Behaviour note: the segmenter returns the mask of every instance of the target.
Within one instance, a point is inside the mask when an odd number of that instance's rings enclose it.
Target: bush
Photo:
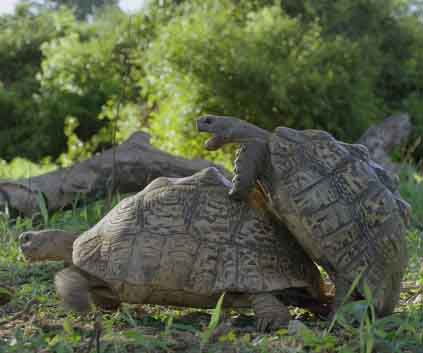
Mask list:
[[[25,159],[19,157],[15,157],[12,161],[8,163],[5,161],[0,159],[0,179],[17,179],[26,178],[43,174],[49,172],[54,171],[57,167],[56,165],[52,164],[50,160],[47,158],[37,164]]]
[[[235,6],[229,1],[206,1],[201,3],[185,4],[183,13],[163,28],[147,54],[146,75],[145,83],[151,95],[160,108],[154,119],[152,130],[162,145],[173,151],[190,155],[197,155],[201,150],[192,139],[197,135],[193,128],[193,119],[202,112],[211,112],[241,117],[268,129],[283,125],[299,128],[320,128],[329,130],[340,138],[351,141],[357,137],[367,125],[383,114],[383,105],[372,90],[375,72],[361,63],[363,53],[359,45],[339,35],[330,41],[324,40],[319,22],[303,23],[300,19],[289,17],[278,4],[250,12],[248,7]]]
[[[49,154],[56,155],[64,148],[64,139],[56,139],[63,134],[63,121],[58,121],[55,115],[41,117],[39,107],[32,97],[39,91],[39,82],[35,79],[41,63],[42,57],[40,46],[45,42],[57,37],[64,35],[76,27],[76,23],[71,12],[64,10],[53,13],[41,12],[35,15],[29,6],[25,5],[17,8],[16,14],[1,17],[0,24],[0,155],[3,159],[10,160],[15,156],[25,156],[34,160],[38,160]]]
[[[190,157],[208,155],[201,146],[204,138],[197,133],[194,124],[195,118],[204,112],[239,116],[267,129],[282,125],[301,129],[316,128],[328,130],[338,138],[350,142],[355,141],[368,126],[397,111],[409,111],[419,134],[423,133],[423,66],[423,35],[422,18],[412,0],[363,0],[357,1],[295,0],[264,0],[244,1],[225,0],[163,1],[155,0],[141,13],[129,16],[116,9],[110,9],[97,14],[92,22],[80,22],[67,10],[34,13],[23,6],[15,16],[0,16],[0,72],[2,76],[0,84],[0,155],[8,161],[17,154],[37,161],[47,154],[67,165],[124,139],[134,130],[147,129],[153,134],[153,142],[163,149]],[[225,160],[224,153],[212,155],[219,160]]]
[[[42,8],[36,13],[28,6],[22,6],[16,15],[0,17],[0,27],[6,30],[0,34],[0,115],[0,156],[7,161],[18,155],[37,161],[48,155],[55,159],[60,156],[59,162],[65,165],[88,156],[94,151],[123,140],[132,132],[141,128],[142,116],[146,114],[138,83],[141,55],[146,46],[145,42],[149,37],[150,26],[146,23],[144,15],[130,17],[115,8],[99,12],[93,23],[78,22],[70,10],[62,9],[51,13]],[[111,120],[119,120],[111,125]]]
[[[68,151],[60,158],[63,165],[86,157],[93,152],[117,142],[121,142],[133,132],[142,129],[145,112],[144,100],[141,96],[137,78],[142,75],[142,55],[151,32],[143,15],[129,17],[120,11],[105,11],[93,24],[88,26],[81,33],[75,32],[44,44],[42,48],[45,59],[42,64],[42,71],[39,77],[41,84],[39,101],[45,115],[50,116],[54,114],[65,123],[65,134],[68,140]]]

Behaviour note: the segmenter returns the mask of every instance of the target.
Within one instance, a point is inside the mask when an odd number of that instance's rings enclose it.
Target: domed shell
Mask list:
[[[341,143],[326,133],[320,134],[313,130],[295,130],[277,127],[269,142],[270,158],[270,167],[263,177],[263,181],[272,199],[275,210],[310,256],[324,267],[333,276],[340,275],[352,281],[364,270],[364,277],[372,289],[379,293],[387,292],[394,282],[399,283],[407,263],[406,241],[407,205],[395,190],[395,180],[382,169],[369,160],[368,153],[364,146]]]
[[[138,194],[123,200],[96,225],[78,238],[74,244],[73,263],[83,270],[104,280],[119,292],[124,292],[127,298],[142,294],[148,297],[173,292],[212,295],[223,292],[242,293],[275,292],[294,287],[308,288],[311,294],[318,298],[321,278],[318,269],[292,237],[286,228],[276,225],[264,211],[251,206],[245,202],[231,200],[227,195],[231,184],[215,168],[208,168],[190,177],[184,178],[158,178]]]

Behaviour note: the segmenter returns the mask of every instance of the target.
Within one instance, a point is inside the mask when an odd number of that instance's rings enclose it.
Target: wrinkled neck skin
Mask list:
[[[58,246],[54,252],[57,256],[56,262],[57,261],[64,261],[66,265],[68,265],[72,264],[72,260],[73,244],[74,240],[78,237],[77,235],[74,237],[70,237],[63,242],[62,246]],[[53,255],[53,250],[52,253]]]
[[[277,213],[273,207],[271,195],[273,195],[273,184],[272,182],[273,170],[270,159],[269,145],[270,133],[267,131],[247,122],[243,122],[244,129],[235,129],[235,131],[240,131],[240,136],[234,136],[233,139],[242,146],[245,146],[245,151],[249,151],[249,158],[254,159],[250,157],[258,157],[258,159],[249,161],[257,165],[256,174],[256,184],[258,184],[267,201],[267,208],[272,214],[277,215]],[[255,156],[255,153],[250,153],[253,151],[257,151],[257,156]]]
[[[227,144],[242,144],[267,143],[270,136],[269,132],[243,120],[234,117],[210,115],[201,116],[197,121],[197,125],[198,131],[212,134],[213,136],[206,144],[206,148],[209,150],[216,150]]]
[[[256,189],[253,189],[252,193],[254,194],[254,190],[259,191],[263,198],[264,204],[262,201],[261,205],[265,207],[272,214],[279,220],[281,219],[273,206],[271,194],[273,196],[273,168],[270,159],[270,154],[267,143],[261,142],[259,143],[255,143],[240,145],[244,147],[239,150],[240,154],[244,154],[238,156],[239,159],[244,158],[248,163],[252,163],[257,167],[251,170],[254,174],[252,182]],[[243,174],[247,171],[244,169],[238,170],[240,166],[239,167],[238,158],[235,162],[235,174],[239,173]]]
[[[67,264],[72,264],[72,258],[73,244],[75,239],[80,235],[66,232],[57,232],[57,234],[52,234],[49,240],[45,242],[45,252],[47,260],[54,261],[63,261]]]
[[[230,135],[230,139],[235,143],[244,144],[249,144],[254,143],[267,144],[270,136],[269,132],[254,125],[247,122],[243,122],[241,126],[230,130],[231,131]]]

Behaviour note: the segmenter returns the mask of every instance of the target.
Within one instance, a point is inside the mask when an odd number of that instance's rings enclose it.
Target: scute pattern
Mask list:
[[[278,225],[263,211],[249,206],[246,202],[233,200],[228,197],[229,185],[215,169],[209,168],[191,177],[181,179],[159,178],[140,193],[122,201],[95,226],[77,239],[74,245],[74,264],[86,272],[111,284],[113,288],[128,300],[135,300],[137,293],[147,298],[163,298],[163,302],[182,302],[186,299],[185,295],[191,295],[194,301],[201,301],[200,295],[213,297],[222,292],[245,293],[278,292],[291,287],[309,288],[311,294],[317,298],[320,290],[320,274],[317,268],[284,227]],[[174,296],[173,301],[162,296],[164,292]]]
[[[350,283],[364,270],[364,277],[375,293],[382,293],[377,289],[386,287],[395,272],[395,281],[399,281],[407,262],[405,238],[407,220],[403,208],[407,206],[394,189],[395,180],[378,166],[369,162],[368,153],[364,146],[343,144],[324,134],[320,135],[313,131],[292,131],[292,129],[278,128],[270,138],[269,144],[271,161],[270,167],[258,178],[263,182],[272,198],[277,212],[300,243],[315,260],[323,265],[333,277],[345,277]],[[383,307],[384,300],[377,298]],[[381,310],[391,311],[393,307]]]
[[[362,145],[351,145],[338,141],[327,132],[316,130],[296,130],[280,126],[271,133],[240,119],[233,117],[206,115],[197,120],[198,131],[214,134],[212,140],[221,141],[218,148],[226,144],[235,143],[241,146],[235,169],[235,184],[229,195],[236,197],[243,197],[253,190],[250,186],[256,181],[268,197],[268,208],[286,226],[309,255],[329,272],[336,285],[335,309],[342,303],[349,290],[350,286],[361,272],[370,286],[374,296],[377,314],[384,316],[391,313],[399,298],[400,283],[408,261],[405,238],[406,228],[410,221],[411,208],[401,197],[398,190],[398,179],[371,160],[368,150]],[[249,159],[244,146],[248,146],[249,154],[255,147],[257,152],[254,159]],[[356,294],[363,294],[363,289],[360,285]],[[216,146],[210,147],[206,144],[207,149],[214,150]],[[259,174],[255,173],[259,164]]]

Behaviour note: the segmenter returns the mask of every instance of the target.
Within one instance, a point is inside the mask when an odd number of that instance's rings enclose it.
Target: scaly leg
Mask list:
[[[74,266],[70,266],[57,273],[55,277],[55,283],[56,289],[66,309],[73,310],[77,312],[86,312],[90,310],[91,303],[89,291],[90,285],[86,277]]]
[[[279,300],[273,295],[269,293],[264,293],[250,296],[251,303],[256,315],[256,322],[257,330],[261,332],[268,330],[274,330],[280,327],[287,326],[291,318],[287,307]]]
[[[374,302],[376,313],[378,317],[383,317],[391,314],[394,310],[399,301],[401,286],[401,280],[403,276],[402,272],[398,272],[391,275],[381,283],[379,288],[373,292]]]
[[[251,143],[243,144],[237,152],[236,158],[234,163],[235,165],[233,182],[233,186],[229,192],[229,196],[234,199],[243,200],[247,199],[249,194],[254,188],[259,175],[263,171],[265,162],[267,155],[267,145],[263,143]]]
[[[120,306],[121,302],[118,296],[115,295],[112,291],[112,290],[106,287],[95,287],[97,288],[92,288],[91,292],[91,296],[94,303],[94,304],[102,309],[109,310],[115,310]]]

